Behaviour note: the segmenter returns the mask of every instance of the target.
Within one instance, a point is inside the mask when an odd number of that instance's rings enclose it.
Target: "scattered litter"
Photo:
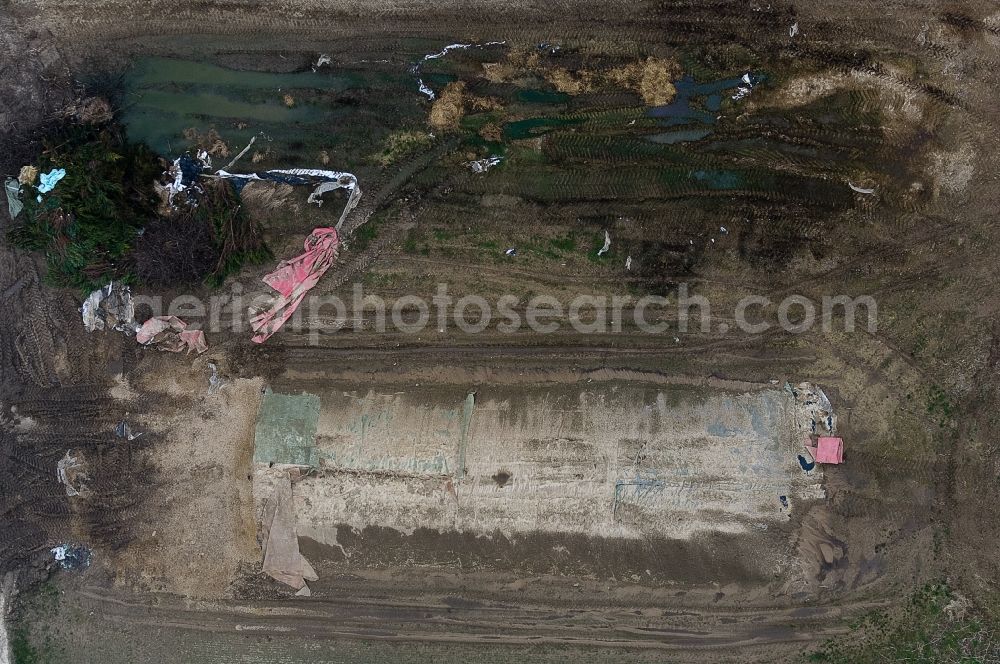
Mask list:
[[[136,341],[145,346],[154,346],[163,351],[174,352],[179,352],[186,349],[188,353],[193,350],[200,354],[208,349],[203,330],[187,330],[187,323],[175,316],[155,316],[143,323],[136,332]]]
[[[436,97],[435,93],[425,84],[421,78],[417,79],[419,93],[420,92],[427,96],[432,102]]]
[[[498,156],[490,156],[490,157],[467,162],[467,166],[475,173],[484,173],[501,162],[502,158]]]
[[[197,156],[193,156],[188,152],[175,159],[166,173],[170,181],[165,187],[168,193],[167,198],[168,205],[173,206],[174,197],[183,192],[187,192],[187,202],[193,204],[197,203],[195,194],[202,193],[202,189],[198,184],[198,179],[203,171],[211,168],[211,161],[207,151],[201,150]]]
[[[237,161],[243,157],[250,149],[254,144],[256,140],[257,136],[255,134],[250,140],[243,150],[238,153],[224,168],[225,171],[233,167]]]
[[[85,329],[89,332],[107,329],[130,333],[134,332],[137,326],[134,320],[134,305],[129,287],[119,283],[111,282],[106,286],[92,292],[84,302],[81,308],[83,322]]]
[[[130,441],[140,437],[144,433],[134,433],[129,425],[124,419],[115,426],[115,433],[117,437]]]
[[[82,460],[73,455],[72,450],[68,450],[63,458],[57,462],[57,478],[65,487],[67,496],[73,497],[82,495],[86,491],[86,487],[82,481],[90,479],[86,472],[86,465]]]
[[[299,550],[291,483],[291,479],[288,473],[284,473],[274,487],[265,504],[261,522],[261,536],[263,559],[262,571],[278,581],[284,583],[301,592],[304,588],[308,588],[306,581],[316,581],[318,577],[315,571]]]
[[[47,173],[42,174],[40,177],[40,182],[37,188],[40,193],[47,193],[53,190],[59,181],[65,177],[66,173],[65,169],[54,169]]]
[[[316,169],[276,169],[260,173],[234,174],[221,169],[215,173],[216,177],[241,181],[240,189],[251,181],[268,180],[293,185],[311,185],[315,187],[307,199],[307,203],[314,203],[318,206],[322,205],[321,197],[323,193],[343,188],[351,192],[347,203],[335,228],[339,229],[350,212],[359,203],[362,193],[356,176],[350,173]]]
[[[263,343],[280,328],[291,316],[309,291],[332,265],[336,258],[340,242],[336,228],[316,228],[304,242],[305,253],[286,261],[282,261],[274,271],[264,276],[262,280],[280,294],[267,310],[257,314],[251,320],[251,326],[255,333],[252,339],[255,343]]]
[[[84,546],[69,544],[63,544],[53,548],[50,550],[54,557],[55,561],[59,562],[61,567],[66,570],[89,567],[92,559],[92,553],[90,549]]]
[[[449,51],[459,49],[466,49],[474,46],[471,43],[467,44],[455,43],[444,47],[440,52],[424,55],[423,61],[444,57]]]
[[[611,244],[611,240],[609,232],[606,229],[605,234],[605,238],[603,247],[598,251],[597,256],[600,257],[610,249]]]
[[[839,437],[819,437],[817,443],[815,458],[816,462],[824,464],[839,464],[843,462],[843,439]]]
[[[513,257],[517,256],[517,249],[513,247],[512,247],[505,250],[504,255],[509,257]]]
[[[728,234],[728,231],[726,227],[722,226],[720,226],[720,232],[724,234]]]
[[[5,190],[8,202],[8,207],[10,218],[13,219],[17,217],[23,209],[23,204],[20,199],[20,185],[18,181],[13,178],[8,178],[5,182]]]
[[[453,50],[459,50],[471,48],[482,48],[490,46],[502,45],[506,43],[505,41],[492,41],[481,44],[461,43],[452,44],[445,46],[440,52],[425,55],[422,60],[411,67],[410,72],[417,76],[418,90],[432,101],[436,99],[436,95],[423,81],[420,72],[422,63],[431,60],[443,57]]]
[[[214,362],[209,362],[208,367],[210,370],[208,394],[216,393],[224,387],[226,383],[219,375],[218,368]]]
[[[755,85],[757,84],[758,80],[753,77],[748,71],[741,78],[743,85],[738,87],[736,93],[731,96],[733,100],[740,100],[750,95]]]
[[[313,65],[311,70],[315,72],[318,69],[323,66],[327,66],[331,65],[332,61],[330,56],[326,54],[321,54]]]
[[[815,466],[816,462],[808,460],[805,456],[800,454],[797,457],[799,464],[803,471],[807,472],[812,471]]]
[[[626,270],[630,271],[631,269],[632,261],[632,257],[629,255],[626,260],[625,267]]]
[[[807,435],[814,435],[824,431],[831,435],[835,433],[836,419],[832,405],[823,390],[808,383],[802,383],[794,388],[786,381],[785,390],[794,396],[803,416],[801,425]]]
[[[779,500],[782,506],[786,508],[789,506],[788,498],[784,495],[780,495]]]
[[[35,182],[38,176],[39,171],[37,167],[29,165],[25,165],[19,170],[18,181],[20,185],[34,185]]]
[[[848,180],[848,185],[854,192],[862,194],[866,194],[870,195],[875,193],[875,188],[866,188],[857,186],[852,183]]]
[[[795,21],[789,29],[789,37],[796,37],[799,33],[799,24]]]

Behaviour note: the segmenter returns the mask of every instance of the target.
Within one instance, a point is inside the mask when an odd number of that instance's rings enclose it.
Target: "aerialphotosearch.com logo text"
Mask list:
[[[433,296],[404,295],[389,299],[364,291],[362,284],[354,284],[347,299],[332,294],[306,295],[282,329],[307,336],[310,342],[317,343],[320,336],[343,330],[384,332],[393,331],[407,334],[460,332],[473,335],[491,330],[505,335],[529,331],[543,335],[571,330],[581,334],[639,333],[654,335],[681,333],[760,334],[778,329],[797,335],[813,330],[854,332],[859,326],[871,334],[877,330],[877,302],[870,296],[826,295],[816,299],[794,294],[776,300],[761,294],[746,295],[723,307],[713,305],[705,296],[691,293],[688,284],[682,283],[669,296],[649,295],[644,296],[583,294],[561,299],[547,294],[524,298],[507,293],[490,299],[476,294],[452,295],[447,283],[439,283]],[[133,296],[136,306],[147,305],[154,315],[175,315],[208,332],[248,330],[250,318],[258,311],[268,308],[274,299],[268,294],[246,294],[240,284],[234,284],[228,293],[217,294],[205,299],[185,294],[166,302],[159,296]]]

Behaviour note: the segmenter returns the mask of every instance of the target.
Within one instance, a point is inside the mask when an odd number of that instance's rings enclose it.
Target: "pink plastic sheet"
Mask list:
[[[203,330],[187,330],[187,324],[175,316],[158,316],[148,319],[136,332],[136,341],[143,345],[154,346],[161,350],[172,352],[179,352],[186,349],[188,353],[192,350],[200,354],[208,349]]]
[[[298,307],[308,291],[315,286],[323,275],[334,263],[339,246],[339,237],[335,228],[317,228],[304,240],[305,253],[279,264],[276,270],[264,276],[262,280],[280,294],[269,309],[254,316],[251,320],[251,326],[256,334],[251,339],[256,343],[262,343],[282,327]]]
[[[842,438],[836,437],[819,437],[817,443],[816,451],[814,455],[816,462],[823,464],[839,464],[843,462],[843,442]]]

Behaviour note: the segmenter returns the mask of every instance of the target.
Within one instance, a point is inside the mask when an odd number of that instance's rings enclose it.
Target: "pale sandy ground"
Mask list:
[[[208,389],[206,359],[194,361],[179,356],[160,358],[171,367],[135,387],[159,402],[156,412],[132,426],[161,439],[152,452],[156,476],[147,518],[117,563],[124,579],[152,589],[194,596],[219,596],[225,593],[242,563],[259,564],[250,476],[254,427],[262,383],[260,379],[229,380],[222,389],[210,395]]]
[[[322,473],[295,484],[300,526],[319,529],[345,524],[357,529],[378,525],[409,533],[418,528],[486,534],[579,533],[597,537],[633,538],[654,537],[687,538],[699,532],[745,533],[787,520],[799,502],[823,497],[821,470],[803,474],[795,458],[801,447],[794,402],[784,391],[766,390],[751,394],[713,393],[705,396],[679,390],[644,389],[638,385],[530,386],[481,389],[465,433],[462,389],[432,395],[419,389],[366,391],[334,387],[324,395],[318,435]],[[783,507],[778,496],[786,496],[790,507]]]

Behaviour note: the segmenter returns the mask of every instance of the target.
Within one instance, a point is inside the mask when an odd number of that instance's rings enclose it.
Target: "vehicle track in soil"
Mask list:
[[[847,629],[838,623],[841,616],[876,609],[885,603],[877,601],[861,601],[848,604],[797,609],[759,607],[750,611],[727,607],[714,610],[679,607],[649,615],[626,606],[599,608],[585,604],[560,607],[512,603],[451,602],[418,597],[386,599],[354,591],[350,597],[320,598],[307,602],[202,602],[194,607],[165,598],[155,604],[106,588],[84,586],[71,591],[71,605],[94,616],[94,629],[130,630],[165,629],[177,638],[198,641],[205,638],[218,639],[232,655],[247,649],[246,638],[277,640],[308,640],[316,647],[330,647],[343,640],[384,641],[414,644],[474,644],[500,647],[516,645],[585,647],[598,653],[598,659],[622,650],[634,653],[690,653],[698,660],[717,657],[736,647],[751,661],[760,661],[779,652],[795,652],[814,639],[842,635]]]

